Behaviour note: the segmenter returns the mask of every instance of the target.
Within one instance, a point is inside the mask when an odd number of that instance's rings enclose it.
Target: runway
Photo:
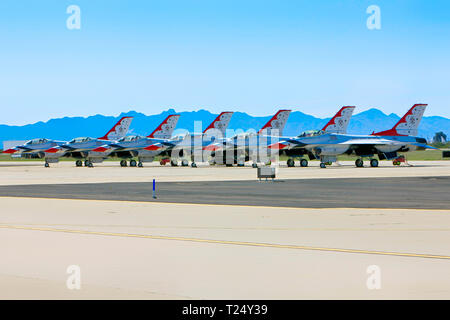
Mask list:
[[[372,178],[330,179],[296,179],[269,181],[215,181],[193,182],[157,182],[157,199],[152,198],[152,182],[122,183],[57,184],[10,186],[0,186],[0,196],[6,196],[69,199],[111,200],[211,204],[257,206],[313,208],[400,208],[423,209],[450,209],[450,198],[448,194],[450,187],[450,177],[437,177],[428,177]]]

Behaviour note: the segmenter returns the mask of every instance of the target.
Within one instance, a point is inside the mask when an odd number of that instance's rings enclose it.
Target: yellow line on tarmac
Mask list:
[[[331,252],[369,254],[380,255],[423,258],[438,259],[446,259],[450,260],[450,256],[426,254],[414,253],[405,253],[395,252],[377,251],[353,249],[319,247],[295,245],[289,245],[265,243],[223,240],[204,239],[153,235],[131,234],[125,233],[105,232],[82,230],[48,228],[28,227],[8,225],[0,225],[0,228],[7,229],[27,230],[68,233],[89,235],[112,236],[119,237],[138,238],[164,240],[184,241],[201,243],[222,244],[246,246],[276,248],[306,250]]]

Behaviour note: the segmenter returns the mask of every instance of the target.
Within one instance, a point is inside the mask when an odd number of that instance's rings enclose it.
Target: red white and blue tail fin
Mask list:
[[[215,129],[216,130],[218,130],[223,134],[221,135],[225,136],[226,130],[233,114],[233,112],[222,112],[203,132],[204,133],[208,132],[207,131]]]
[[[285,126],[291,111],[292,110],[280,110],[259,130],[258,134],[266,134],[268,135],[273,134],[282,135],[283,130]],[[271,134],[271,131],[275,131],[273,132]]]
[[[322,130],[331,133],[345,134],[347,132],[347,128],[354,110],[356,108],[353,106],[345,106],[340,109],[332,119],[324,126]]]
[[[148,137],[148,138],[169,139],[170,139],[179,119],[180,115],[169,115]]]
[[[123,117],[105,134],[106,135],[97,139],[104,140],[118,140],[124,137],[127,133],[131,124],[133,117]]]
[[[401,135],[408,136],[416,136],[418,133],[418,128],[424,112],[428,104],[415,104],[397,123],[393,128],[388,130],[375,133],[372,133],[372,135],[383,136],[397,136]]]

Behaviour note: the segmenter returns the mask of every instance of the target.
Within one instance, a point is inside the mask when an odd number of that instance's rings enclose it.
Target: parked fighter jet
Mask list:
[[[15,157],[20,157],[28,159],[41,159],[46,158],[46,150],[48,149],[66,143],[63,141],[59,141],[42,138],[37,138],[39,139],[34,139],[29,141],[22,145],[17,146],[13,148],[3,151],[3,153],[11,155]],[[46,160],[45,167],[50,166]]]
[[[343,106],[330,120],[321,130],[324,132],[329,133],[345,134],[354,110],[356,108],[353,106]],[[300,158],[300,167],[308,167],[308,160],[303,157],[309,152],[305,148],[299,147],[294,147],[292,148],[285,148],[280,154],[286,155],[290,157],[287,161],[288,167],[295,167],[295,158]],[[304,131],[300,136],[305,136],[311,134],[316,130]],[[272,146],[272,148],[276,148],[276,146]],[[311,159],[315,159],[314,157]],[[282,143],[282,141],[279,142]]]
[[[240,134],[205,145],[202,149],[211,152],[212,163],[217,164],[225,164],[228,166],[232,166],[232,164],[238,164],[238,166],[243,166],[245,162],[250,160],[251,157],[254,162],[253,166],[256,166],[256,162],[258,162],[263,155],[259,154],[261,144],[266,148],[267,146],[267,137],[273,137],[277,140],[282,133],[289,116],[291,110],[280,110],[257,132],[251,132]],[[264,136],[264,140],[260,138]]]
[[[175,145],[165,152],[171,159],[171,165],[174,166],[178,165],[178,159],[181,159],[181,166],[187,166],[189,161],[185,158],[191,159],[191,167],[197,167],[197,162],[208,160],[203,157],[203,147],[214,143],[218,141],[223,142],[225,139],[226,130],[233,114],[233,112],[223,112],[201,133],[189,133],[172,139]]]
[[[335,162],[340,154],[354,154],[359,157],[355,162],[356,167],[364,167],[363,158],[369,158],[371,167],[378,167],[378,160],[373,157],[377,155],[380,160],[389,159],[394,159],[398,157],[398,152],[405,152],[420,149],[430,148],[436,149],[428,145],[424,138],[416,137],[418,127],[427,104],[415,104],[399,121],[392,129],[368,135],[353,135],[334,133],[328,133],[324,130],[310,131],[293,138],[283,138],[277,143],[268,147],[280,150],[286,150],[299,149],[298,152],[303,152],[309,155],[310,159],[321,159],[320,167],[325,168],[327,164]]]
[[[76,166],[81,167],[83,163],[81,159],[85,159],[84,164],[88,167],[93,167],[93,163],[99,162],[98,158],[92,155],[92,150],[104,144],[110,144],[126,135],[132,121],[133,117],[122,117],[104,136],[97,138],[84,137],[76,138],[66,143],[53,146],[45,151],[45,156],[46,166],[49,166],[49,163],[57,163],[61,157],[71,157],[76,158]]]
[[[107,157],[118,157],[124,159],[119,162],[122,167],[127,167],[127,159],[129,159],[130,167],[136,167],[136,163],[139,167],[143,167],[143,162],[152,162],[155,156],[159,155],[167,149],[174,146],[175,142],[170,140],[170,139],[179,119],[180,115],[169,115],[151,134],[145,137],[136,135],[126,136],[114,143],[110,144],[106,144],[93,149],[90,156],[100,160],[96,162],[100,162]],[[132,158],[138,157],[138,163]]]

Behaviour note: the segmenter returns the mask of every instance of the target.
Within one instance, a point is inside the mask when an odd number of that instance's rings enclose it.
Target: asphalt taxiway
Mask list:
[[[214,181],[192,182],[158,182],[156,186],[157,200],[152,197],[152,182],[118,183],[60,184],[26,185],[0,186],[0,196],[32,197],[43,198],[76,199],[166,202],[208,204],[286,207],[323,208],[400,208],[423,209],[450,209],[450,177],[443,177],[411,177],[389,178],[315,179],[293,179],[269,181]]]

